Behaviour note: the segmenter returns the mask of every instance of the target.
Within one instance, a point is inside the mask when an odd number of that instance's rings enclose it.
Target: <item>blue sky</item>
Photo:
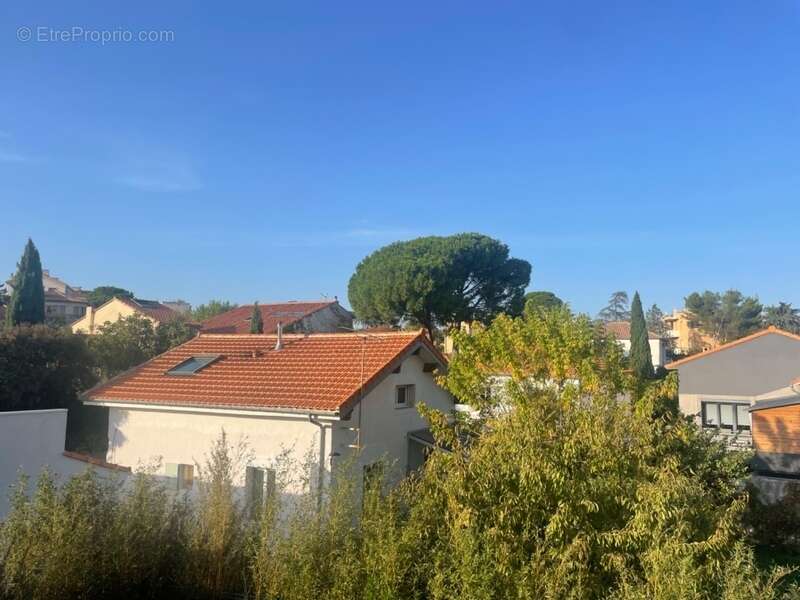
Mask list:
[[[497,237],[534,266],[531,289],[550,289],[582,311],[596,312],[614,289],[640,290],[644,303],[671,309],[693,290],[738,288],[767,302],[800,301],[797,279],[800,160],[800,5],[787,0],[647,3],[643,2],[229,3],[207,6],[197,2],[4,2],[0,14],[0,273],[12,273],[27,236],[32,236],[50,270],[77,286],[117,284],[148,298],[184,298],[195,304],[217,297],[240,302],[345,296],[348,279],[361,257],[389,242],[421,235],[479,231]],[[171,31],[173,41],[100,43],[91,40],[102,32]],[[75,27],[84,28],[73,42],[51,39]],[[29,27],[33,40],[18,41],[19,27]]]

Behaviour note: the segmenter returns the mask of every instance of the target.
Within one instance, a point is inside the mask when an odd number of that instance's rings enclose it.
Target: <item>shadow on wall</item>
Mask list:
[[[97,458],[105,459],[108,448],[108,429],[109,409],[105,407],[84,405],[79,402],[74,406],[70,407],[68,411],[65,446],[66,450],[84,453]]]

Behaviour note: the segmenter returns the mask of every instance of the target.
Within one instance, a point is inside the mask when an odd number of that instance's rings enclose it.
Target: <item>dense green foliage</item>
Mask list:
[[[263,334],[264,330],[264,326],[261,312],[259,306],[257,302],[255,302],[251,313],[250,324],[250,334]]]
[[[75,335],[67,330],[42,325],[7,328],[0,333],[0,411],[64,408],[74,406],[79,392],[91,386],[96,380],[92,367],[92,359],[84,337]]]
[[[389,490],[374,478],[362,495],[359,474],[346,463],[336,463],[333,482],[319,502],[308,481],[289,495],[274,494],[253,512],[236,500],[233,477],[249,459],[245,448],[230,445],[223,434],[198,472],[199,498],[193,504],[169,495],[144,474],[126,489],[88,475],[75,478],[59,491],[46,476],[31,500],[17,493],[12,511],[0,530],[0,589],[10,599],[145,597],[220,598],[241,594],[257,599],[418,600],[570,599],[763,600],[798,597],[778,572],[759,571],[741,525],[748,495],[739,484],[746,471],[745,456],[729,452],[676,411],[676,380],[671,377],[642,386],[626,374],[620,346],[585,316],[574,316],[565,308],[543,311],[532,307],[519,319],[500,315],[490,326],[470,334],[457,333],[459,349],[441,383],[461,400],[480,410],[477,419],[459,418],[455,427],[441,414],[420,406],[440,443],[450,449],[433,451],[421,472]],[[280,470],[278,490],[298,478],[291,466]]]
[[[155,327],[150,319],[138,314],[134,314],[112,323],[106,323],[99,328],[98,333],[89,337],[89,344],[95,365],[103,379],[112,377],[194,337],[196,331],[185,320],[177,319],[165,322]]]
[[[685,298],[685,306],[702,331],[713,336],[721,343],[729,342],[749,334],[759,329],[762,325],[762,306],[756,297],[746,297],[740,292],[736,290],[728,290],[722,294],[705,290],[702,294],[695,292]]]
[[[626,321],[630,318],[629,301],[627,292],[623,291],[616,291],[611,296],[608,305],[598,313],[598,318],[606,322],[617,321]]]
[[[800,334],[800,309],[794,308],[790,303],[782,302],[777,305],[765,307],[763,315],[765,326],[774,326],[779,328],[796,334]]]
[[[134,299],[134,293],[126,289],[114,286],[99,286],[87,293],[87,299],[90,305],[95,308],[101,305],[115,297],[120,297]]]
[[[208,303],[197,306],[192,312],[192,319],[198,322],[202,322],[216,315],[224,313],[237,307],[237,304],[226,301],[212,299]]]
[[[486,236],[474,233],[466,233],[445,237],[424,237],[405,242],[397,242],[382,248],[362,260],[349,282],[348,293],[350,302],[358,319],[368,324],[398,324],[407,320],[422,325],[432,334],[436,328],[462,322],[489,322],[499,313],[519,314],[523,306],[524,289],[529,284],[531,268],[529,262],[509,257],[509,249],[505,244]]]
[[[631,345],[629,356],[630,367],[634,375],[640,379],[647,379],[652,378],[654,374],[651,351],[649,343],[649,336],[641,301],[638,291],[636,291],[631,306],[631,321],[630,325]]]
[[[38,250],[29,237],[12,282],[13,291],[6,310],[6,319],[7,325],[12,326],[22,324],[40,324],[45,322],[45,304],[41,262]]]
[[[548,291],[533,291],[524,295],[524,303],[527,308],[529,306],[538,309],[550,309],[563,307],[564,303],[560,298],[553,293]]]

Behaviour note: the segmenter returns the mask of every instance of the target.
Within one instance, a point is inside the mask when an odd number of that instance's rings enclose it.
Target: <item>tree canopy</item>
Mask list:
[[[524,303],[526,308],[531,307],[537,309],[550,309],[559,308],[564,305],[564,302],[557,296],[553,293],[548,291],[532,291],[524,295]]]
[[[794,308],[791,303],[779,302],[779,304],[765,307],[763,315],[764,326],[774,326],[779,328],[796,334],[800,334],[800,309]]]
[[[101,305],[115,297],[134,298],[134,293],[126,289],[114,286],[99,286],[87,293],[87,299],[90,305],[95,308]]]
[[[629,300],[627,292],[623,291],[617,291],[612,294],[607,305],[598,313],[598,317],[602,320],[607,322],[616,321],[626,321],[630,319]]]
[[[258,302],[254,302],[250,320],[250,334],[263,334],[264,330],[264,326],[261,312],[259,307]]]
[[[692,319],[704,333],[714,336],[721,343],[732,341],[758,330],[762,325],[762,306],[756,297],[746,297],[740,292],[736,290],[729,290],[721,294],[707,290],[701,294],[695,292],[685,298],[685,307],[691,315]]]
[[[11,326],[22,324],[39,324],[45,322],[45,304],[41,262],[38,250],[29,237],[22,256],[17,266],[17,270],[12,280],[13,291],[6,312],[7,324]]]
[[[449,435],[445,417],[433,418],[434,431],[454,448],[451,453],[434,452],[414,493],[415,503],[411,510],[412,528],[436,554],[417,567],[423,579],[431,571],[426,598],[614,598],[621,599],[672,598],[774,598],[758,571],[739,522],[747,501],[739,483],[747,471],[746,456],[726,451],[723,444],[705,435],[676,409],[677,381],[673,374],[663,381],[648,381],[640,393],[631,395],[634,380],[625,374],[619,345],[583,316],[571,316],[567,310],[528,311],[518,320],[501,316],[483,331],[456,335],[459,350],[450,363],[442,384],[460,401],[483,410],[480,425],[460,422],[457,426],[471,435]],[[728,568],[717,571],[713,565],[729,561],[750,574],[733,582]]]
[[[193,309],[192,314],[192,319],[198,322],[202,322],[212,317],[229,311],[237,307],[239,305],[226,301],[213,299],[208,302],[200,305]]]
[[[664,314],[657,304],[654,304],[647,310],[645,318],[648,330],[663,338],[667,333],[667,327],[664,318]]]
[[[75,403],[79,392],[91,386],[96,380],[85,338],[72,334],[69,330],[41,325],[30,326],[24,325],[0,331],[0,410],[28,410],[72,407]]]
[[[635,376],[642,380],[651,379],[654,374],[651,351],[649,343],[649,336],[641,301],[638,290],[634,295],[631,307],[631,321],[630,325],[631,345],[629,356],[630,367]]]
[[[519,314],[523,307],[524,290],[530,280],[531,265],[526,261],[509,257],[509,248],[499,241],[478,233],[465,233],[446,237],[431,236],[391,244],[378,250],[361,261],[349,282],[348,293],[350,302],[358,319],[369,324],[398,324],[404,321],[412,321],[425,327],[431,335],[437,327],[463,322],[477,321],[487,323],[500,313]]]
[[[93,357],[93,361],[103,379],[112,377],[194,337],[197,331],[182,319],[171,320],[154,327],[152,321],[138,313],[122,318],[115,322],[102,325],[96,334],[89,337],[89,344]]]

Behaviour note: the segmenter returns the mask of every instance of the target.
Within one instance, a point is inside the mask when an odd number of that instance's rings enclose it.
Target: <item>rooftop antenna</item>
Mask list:
[[[356,427],[348,427],[347,429],[356,433],[356,440],[355,444],[348,444],[348,447],[358,450],[362,450],[361,439],[361,426],[364,407],[363,399],[364,395],[365,363],[366,344],[368,339],[377,337],[376,335],[361,332],[352,328],[341,326],[338,329],[349,331],[358,335],[362,340],[359,391],[359,404],[358,423]]]
[[[275,350],[277,351],[281,350],[283,346],[282,339],[282,333],[283,327],[281,322],[279,321],[277,325],[277,337],[276,341]]]

